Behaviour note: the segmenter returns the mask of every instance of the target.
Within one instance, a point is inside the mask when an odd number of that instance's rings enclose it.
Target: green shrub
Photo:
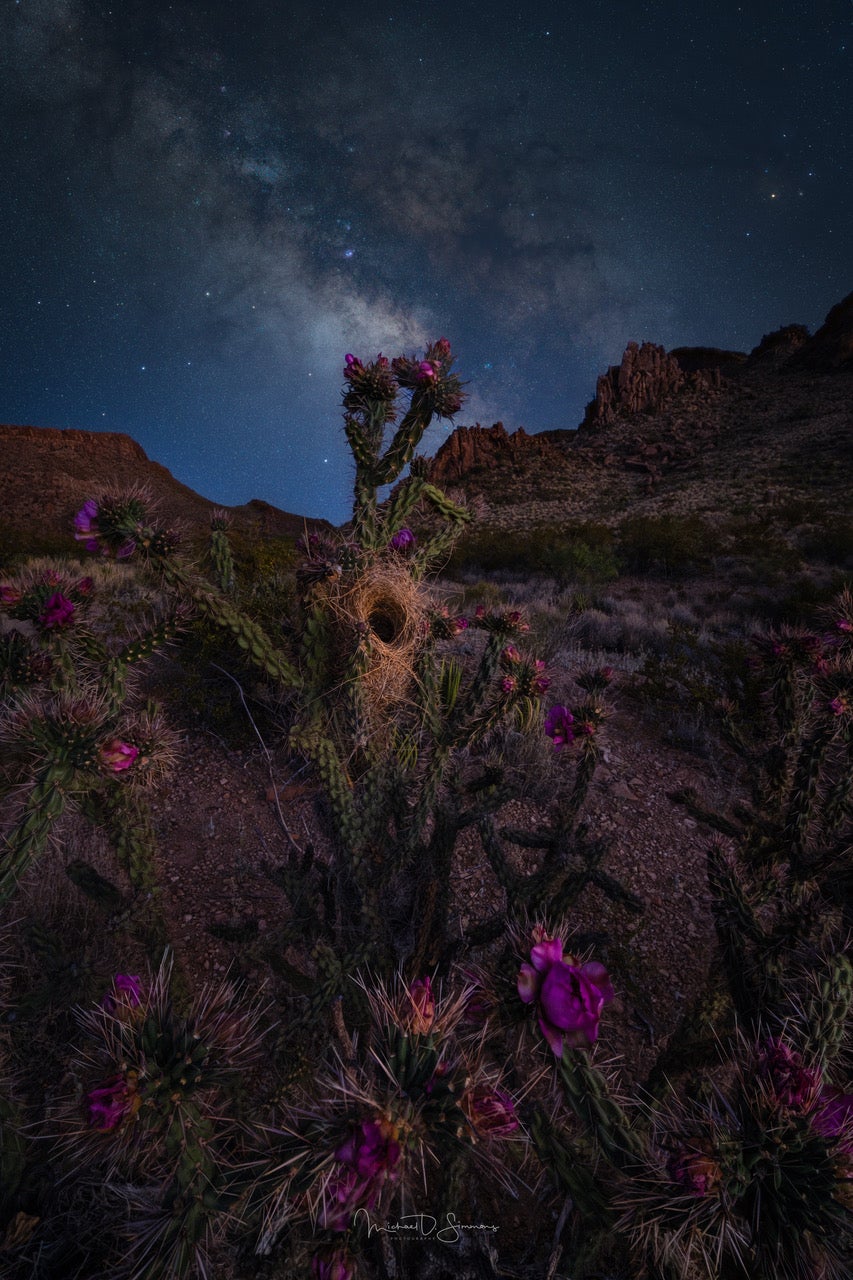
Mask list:
[[[589,523],[580,523],[575,525],[543,526],[510,534],[503,530],[487,529],[470,534],[461,539],[450,562],[449,571],[487,573],[502,571],[523,574],[539,573],[556,579],[561,586],[573,581],[586,585],[609,581],[616,577],[618,572],[613,552],[613,535],[606,526]]]
[[[718,541],[716,532],[697,515],[678,516],[636,516],[623,521],[619,529],[617,551],[620,563],[628,572],[639,574],[659,574],[669,576],[698,571],[706,567]]]

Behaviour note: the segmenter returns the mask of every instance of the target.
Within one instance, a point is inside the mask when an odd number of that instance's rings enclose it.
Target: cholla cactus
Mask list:
[[[10,760],[16,762],[23,785],[17,804],[17,819],[5,834],[0,852],[0,902],[10,900],[21,876],[44,851],[53,826],[71,803],[114,786],[132,784],[138,779],[155,777],[170,768],[174,757],[172,735],[154,711],[119,718],[113,711],[111,696],[98,686],[78,687],[76,692],[53,694],[30,692],[8,706],[0,722],[0,740],[7,745]]]
[[[436,1214],[450,1190],[460,1191],[460,1170],[472,1166],[501,1183],[514,1176],[527,1143],[513,1097],[484,1058],[482,1037],[475,1046],[459,1034],[471,991],[466,985],[449,997],[426,977],[407,985],[398,977],[390,986],[364,976],[358,984],[367,1009],[366,1040],[337,1061],[337,1071],[315,1081],[303,1106],[289,1108],[286,1126],[268,1129],[271,1151],[254,1169],[257,1179],[253,1198],[262,1206],[263,1221],[257,1252],[267,1253],[286,1225],[309,1220],[332,1248],[368,1240],[373,1219],[425,1197]]]
[[[78,1011],[79,1022],[92,1042],[76,1065],[76,1074],[90,1085],[82,1097],[60,1117],[55,1149],[75,1173],[97,1164],[105,1171],[107,1184],[115,1184],[131,1212],[127,1268],[136,1280],[151,1280],[164,1274],[187,1275],[194,1267],[203,1268],[208,1243],[229,1224],[245,1186],[235,1173],[237,1129],[221,1109],[230,1087],[236,1086],[242,1073],[259,1061],[265,1031],[260,1028],[267,1010],[263,1000],[228,982],[202,989],[184,1017],[175,1012],[170,993],[172,958],[166,953],[154,979],[120,973],[97,1008]]]
[[[702,1100],[672,1098],[654,1113],[650,1153],[644,1172],[639,1169],[619,1197],[634,1239],[660,1264],[669,1265],[677,1276],[747,1274],[766,1280],[789,1280],[813,1273],[840,1278],[848,1273],[853,1245],[849,1222],[850,1126],[853,1109],[839,1092],[829,1089],[818,1066],[809,1064],[782,1037],[764,1037],[755,1045],[739,1040],[721,1074],[730,1082],[724,1093],[717,1087]]]

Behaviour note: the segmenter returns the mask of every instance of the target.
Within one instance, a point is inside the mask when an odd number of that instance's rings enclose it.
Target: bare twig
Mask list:
[[[273,773],[272,756],[266,745],[248,706],[243,689],[239,681],[230,673],[216,664],[210,663],[214,668],[219,671],[236,685],[243,707],[259,741],[266,760],[274,803],[280,825],[284,833],[294,850],[301,856],[303,851],[293,837],[286,823],[279,801],[277,784]]]

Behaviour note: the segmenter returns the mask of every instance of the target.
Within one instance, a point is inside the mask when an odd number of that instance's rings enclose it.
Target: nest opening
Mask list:
[[[369,663],[361,678],[370,714],[382,714],[408,696],[414,677],[414,665],[424,639],[423,624],[427,603],[421,589],[405,567],[379,562],[369,566],[343,587],[328,594],[328,603],[340,626],[344,652],[350,651],[353,633],[368,631],[370,646]]]
[[[399,599],[389,595],[376,600],[371,607],[366,619],[373,636],[383,644],[389,646],[394,646],[405,640],[408,619],[404,605]]]

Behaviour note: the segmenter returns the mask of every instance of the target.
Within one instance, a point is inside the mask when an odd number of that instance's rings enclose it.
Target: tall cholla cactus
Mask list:
[[[381,355],[365,366],[356,356],[346,355],[344,375],[348,386],[344,394],[345,429],[356,467],[353,516],[353,536],[366,552],[381,550],[402,534],[407,519],[421,499],[426,499],[445,517],[458,522],[469,518],[467,513],[454,505],[420,475],[412,476],[380,518],[375,491],[381,486],[394,483],[411,459],[433,417],[452,418],[463,404],[462,383],[451,371],[454,360],[448,340],[443,338],[428,347],[423,360],[402,356],[390,361]],[[381,452],[386,428],[395,422],[398,415],[397,403],[401,389],[411,393],[411,401],[385,452]]]
[[[120,973],[97,1008],[79,1011],[79,1021],[91,1041],[74,1072],[89,1085],[84,1097],[60,1115],[55,1150],[70,1165],[71,1175],[95,1165],[105,1171],[107,1186],[115,1184],[130,1211],[125,1262],[135,1280],[153,1280],[164,1275],[184,1276],[203,1266],[210,1242],[230,1224],[246,1185],[234,1170],[239,1154],[236,1125],[223,1113],[223,1104],[243,1073],[261,1059],[264,1032],[260,1026],[267,1010],[262,1000],[227,982],[204,988],[183,1017],[175,1011],[170,994],[171,960],[167,952],[154,979]]]
[[[782,1037],[765,1036],[754,1045],[740,1038],[720,1074],[729,1084],[707,1091],[704,1100],[671,1098],[654,1115],[649,1157],[644,1173],[639,1168],[618,1198],[626,1212],[622,1222],[652,1259],[679,1277],[754,1276],[762,1280],[796,1280],[809,1274],[838,1278],[849,1275],[853,1252],[850,1211],[853,1168],[853,1097],[830,1085],[817,1065],[811,1065]]]
[[[398,977],[390,985],[364,977],[357,982],[367,1006],[367,1032],[361,1044],[348,1044],[334,1074],[315,1081],[303,1106],[289,1108],[286,1126],[268,1129],[270,1151],[253,1169],[257,1180],[251,1197],[264,1211],[257,1252],[268,1253],[285,1227],[307,1219],[314,1223],[321,1257],[368,1248],[374,1234],[371,1224],[426,1202],[443,1227],[458,1217],[466,1184],[462,1174],[474,1172],[499,1184],[515,1178],[526,1149],[526,1137],[518,1119],[516,1103],[484,1058],[485,1034],[474,1040],[464,1026],[473,989],[463,981],[453,996],[435,989],[427,976],[408,985]]]

